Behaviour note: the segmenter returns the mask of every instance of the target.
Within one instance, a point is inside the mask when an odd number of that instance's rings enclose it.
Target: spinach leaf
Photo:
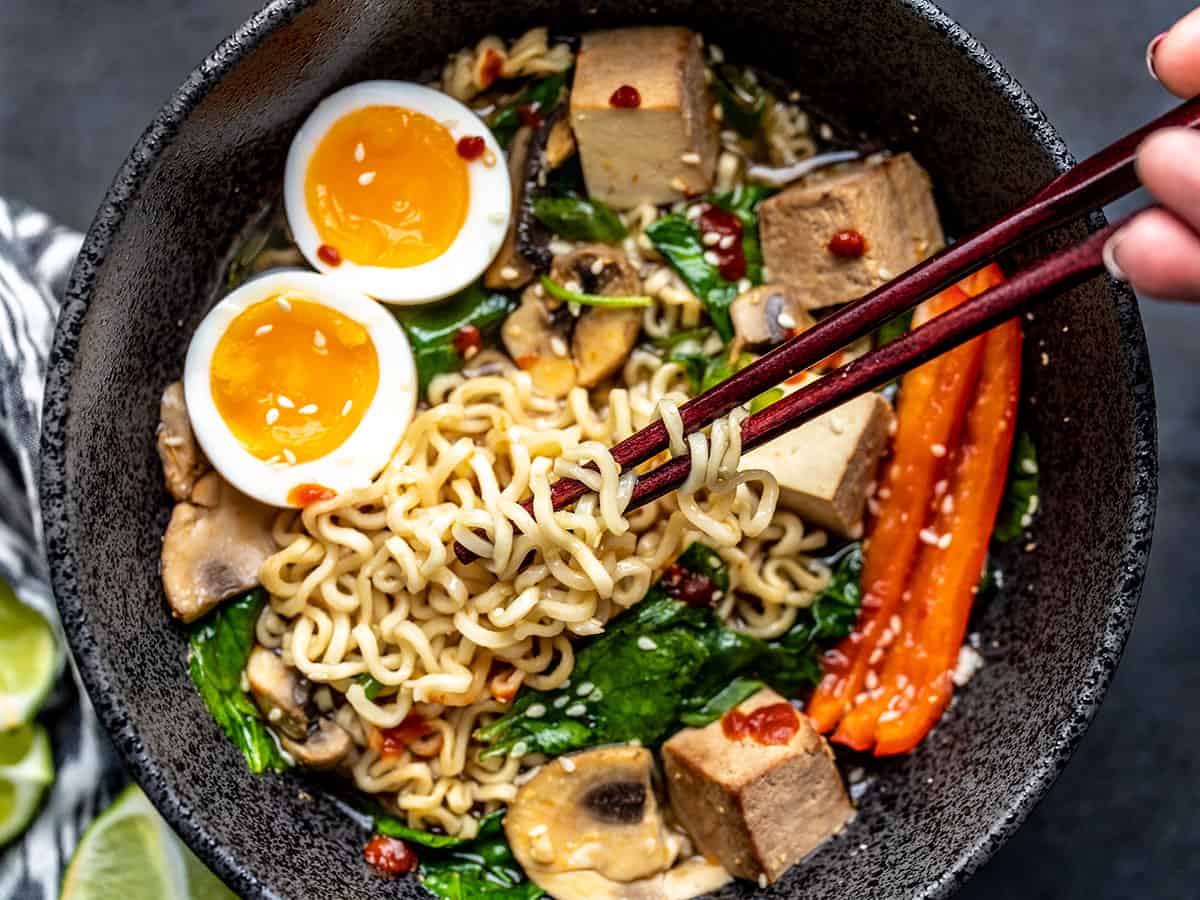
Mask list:
[[[887,344],[907,333],[911,326],[914,312],[910,310],[897,316],[881,325],[874,334],[873,345],[877,348]]]
[[[723,121],[744,137],[753,138],[761,129],[769,106],[773,99],[769,91],[762,87],[749,69],[740,68],[731,64],[722,64],[711,69],[712,74],[711,89],[721,107]]]
[[[530,85],[510,103],[494,111],[487,119],[488,125],[501,148],[507,150],[514,136],[521,125],[519,109],[524,106],[532,107],[534,111],[544,114],[551,109],[558,100],[567,79],[568,73],[559,73],[539,80]]]
[[[556,691],[521,691],[508,714],[479,730],[477,738],[491,744],[484,756],[498,755],[517,748],[555,755],[592,746],[636,739],[652,747],[667,737],[682,723],[709,721],[740,700],[733,699],[749,687],[751,676],[789,692],[817,683],[821,674],[818,642],[839,639],[854,625],[859,599],[857,582],[862,559],[856,548],[839,558],[833,582],[780,640],[768,643],[724,626],[709,607],[693,607],[671,596],[669,578],[658,581],[639,604],[612,620],[604,633],[578,649],[569,685]],[[695,543],[675,563],[681,571],[708,578],[716,590],[729,590],[729,575],[715,550]]]
[[[421,854],[420,874],[424,887],[445,900],[533,900],[544,895],[541,889],[527,879],[508,846],[502,826],[504,811],[499,810],[483,818],[477,837],[444,850]]]
[[[698,225],[683,212],[667,214],[648,226],[645,233],[657,249],[668,261],[695,295],[703,302],[710,319],[722,338],[727,341],[733,339],[733,328],[728,309],[739,293],[737,283],[727,281],[721,276],[717,266],[704,259],[705,250]],[[698,202],[711,204],[739,216],[743,223],[742,246],[746,261],[746,279],[754,286],[762,283],[763,257],[757,229],[757,206],[771,193],[771,189],[760,186],[742,186],[731,192],[709,195]]]
[[[681,724],[694,727],[702,727],[717,719],[765,687],[765,683],[759,680],[739,676],[720,692],[694,711],[683,713],[680,718]]]
[[[430,832],[408,826],[402,820],[383,812],[381,808],[375,806],[373,810],[374,830],[378,833],[433,849],[457,848],[469,844],[479,838],[464,838]],[[502,818],[502,812],[498,811],[480,821],[480,834],[482,834],[485,826],[489,825],[492,817],[498,815]]]
[[[725,353],[714,357],[696,357],[697,361],[703,362],[703,371],[698,384],[699,391],[706,391],[743,369],[756,359],[755,355],[748,353],[741,353],[732,363]],[[772,388],[753,398],[749,405],[749,412],[755,413],[782,398],[785,392],[782,388]]]
[[[448,299],[420,306],[392,307],[393,314],[404,329],[412,347],[421,392],[426,391],[432,378],[439,374],[458,371],[462,367],[463,356],[455,345],[455,339],[464,328],[472,326],[478,329],[482,338],[488,338],[498,330],[504,319],[517,303],[507,295],[486,291],[480,283],[475,283]]]
[[[189,672],[213,718],[229,738],[243,753],[251,771],[260,774],[268,771],[281,772],[289,767],[273,735],[263,720],[257,707],[241,686],[242,673],[254,641],[255,623],[265,603],[265,594],[259,587],[218,608],[195,626],[189,640]]]
[[[544,196],[533,199],[533,215],[555,234],[571,240],[596,241],[613,244],[627,236],[627,230],[613,209],[599,200],[589,200],[578,197],[560,197]]]
[[[1039,489],[1039,472],[1036,447],[1029,432],[1021,430],[1015,440],[1011,458],[1008,485],[993,534],[993,538],[1004,543],[1018,539],[1031,524],[1037,508]]]

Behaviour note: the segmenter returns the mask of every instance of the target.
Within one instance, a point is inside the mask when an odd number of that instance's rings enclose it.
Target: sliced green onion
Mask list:
[[[756,413],[778,401],[784,396],[784,389],[776,387],[769,390],[759,395],[752,400],[749,405],[749,410],[751,414]]]
[[[572,302],[584,305],[615,308],[624,308],[647,307],[653,303],[652,298],[643,295],[633,296],[611,296],[583,293],[571,291],[551,279],[547,275],[542,275],[540,280],[543,287],[550,295],[565,302]]]

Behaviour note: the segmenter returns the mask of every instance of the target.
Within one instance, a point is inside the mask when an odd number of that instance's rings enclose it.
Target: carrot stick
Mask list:
[[[950,392],[943,394],[938,385],[953,382],[965,397],[964,379],[944,377],[943,370],[963,371],[967,377],[977,365],[979,346],[975,340],[906,374],[902,380],[893,455],[884,475],[879,512],[871,525],[862,579],[863,600],[858,622],[853,633],[827,653],[823,661],[825,674],[805,709],[817,730],[827,733],[837,725],[861,691],[876,650],[885,641],[918,545],[918,536],[943,462],[929,448],[948,444],[960,425],[964,400]],[[931,318],[964,302],[968,297],[959,287],[950,288],[921,305],[917,317]]]
[[[1022,335],[1019,320],[1010,321],[985,335],[984,357],[978,393],[967,418],[963,445],[957,457],[949,497],[934,528],[951,537],[948,547],[926,547],[918,560],[911,603],[923,610],[914,652],[905,665],[914,690],[894,708],[880,716],[876,730],[875,754],[882,756],[907,752],[918,744],[938,720],[953,695],[953,676],[1006,481],[1019,397]]]
[[[904,574],[909,583],[900,585],[896,595],[899,612],[884,631],[876,649],[867,657],[861,691],[853,697],[852,706],[845,714],[831,740],[858,750],[867,750],[874,744],[877,719],[888,710],[894,710],[913,690],[908,662],[912,655],[920,651],[918,634],[925,612],[921,603],[912,601],[928,592],[920,570],[908,568]],[[968,404],[974,396],[983,353],[984,338],[980,337],[942,357],[938,389],[917,415],[954,422],[954,433],[941,442],[943,454],[955,446]],[[937,516],[937,506],[942,503],[946,482],[939,480],[928,494],[925,505],[916,510],[905,510],[909,515],[907,535],[910,542],[899,552],[907,552],[908,567],[919,551],[929,552],[917,540],[942,536],[940,531],[923,527]],[[957,287],[968,296],[976,296],[1004,279],[1001,270],[993,264],[959,282]],[[895,560],[896,548],[890,546],[876,547],[874,537],[867,548],[866,568],[877,552],[886,560]],[[903,417],[907,385],[903,384],[900,398]],[[880,520],[887,511],[881,508]]]

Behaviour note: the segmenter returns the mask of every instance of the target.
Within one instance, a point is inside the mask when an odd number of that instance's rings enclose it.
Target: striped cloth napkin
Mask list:
[[[43,379],[60,298],[81,242],[81,235],[55,224],[44,214],[0,198],[0,578],[9,583],[21,600],[43,613],[61,635],[42,550],[39,509],[36,494],[36,464]],[[110,801],[125,780],[119,762],[88,701],[70,662],[40,716],[52,740],[57,777],[39,816],[22,838],[0,852],[0,900],[55,900],[63,872],[83,829]]]

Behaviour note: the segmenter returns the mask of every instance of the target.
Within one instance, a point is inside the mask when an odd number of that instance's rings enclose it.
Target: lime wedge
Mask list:
[[[0,581],[0,731],[11,729],[30,720],[53,685],[59,671],[59,655],[54,635],[49,625],[41,615],[20,601],[6,584]]]
[[[64,878],[60,900],[194,900],[237,900],[235,896],[183,846],[140,790],[132,786],[123,791],[109,809],[93,822],[83,836]]]
[[[53,761],[48,737],[41,725],[31,725],[0,733],[0,846],[4,845],[24,831],[36,813],[43,795],[54,776]]]

